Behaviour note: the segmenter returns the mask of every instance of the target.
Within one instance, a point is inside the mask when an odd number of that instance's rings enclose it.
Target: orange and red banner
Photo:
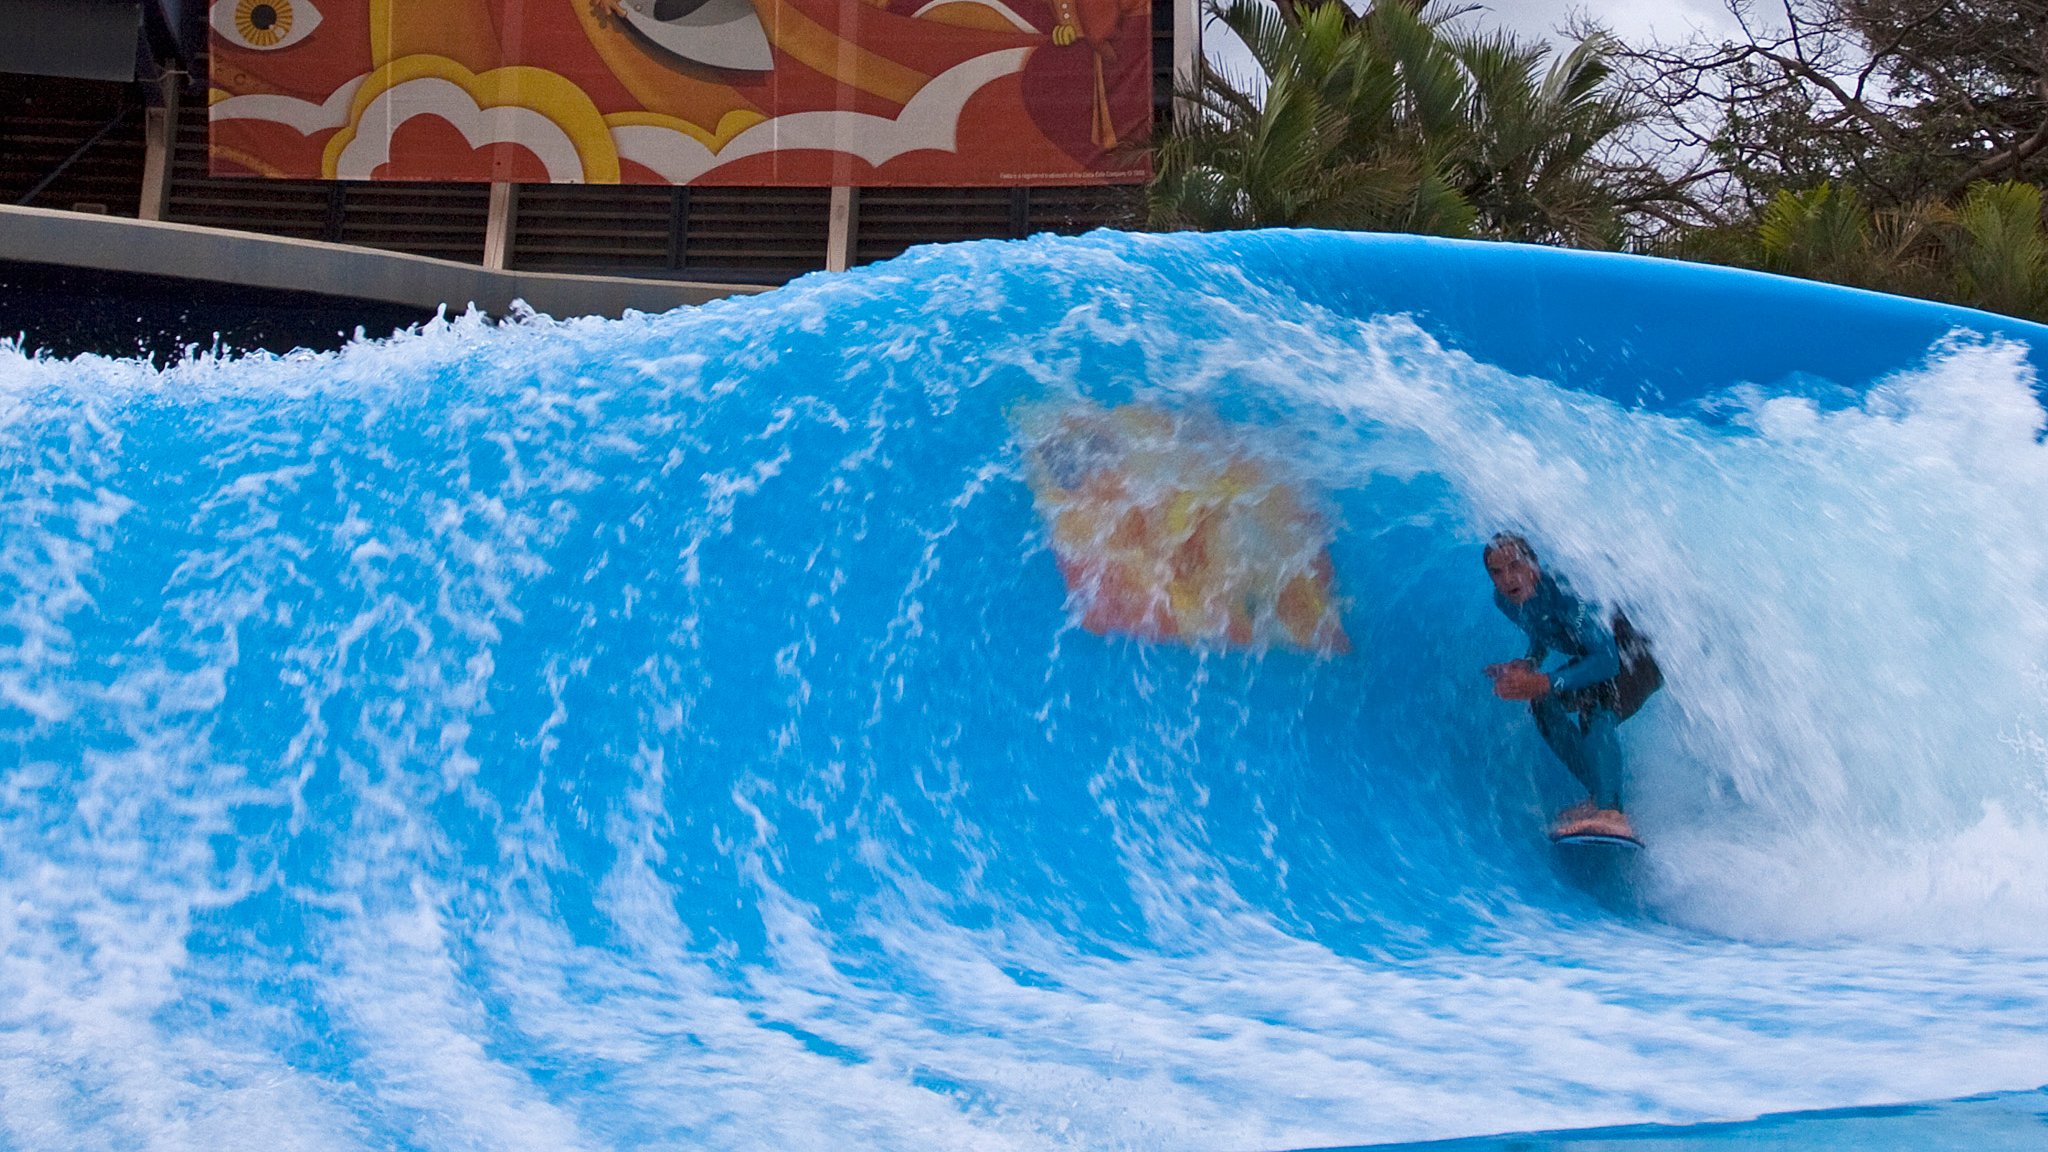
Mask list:
[[[281,178],[815,186],[832,185],[990,186],[1140,182],[1150,175],[1151,58],[1149,0],[213,0],[208,10],[211,42],[211,167],[214,174]]]

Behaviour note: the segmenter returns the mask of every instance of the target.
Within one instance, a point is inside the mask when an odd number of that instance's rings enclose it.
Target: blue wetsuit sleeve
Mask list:
[[[1548,648],[1539,637],[1537,632],[1524,620],[1522,610],[1497,593],[1493,597],[1497,609],[1526,634],[1528,641],[1528,647],[1524,659],[1534,666],[1540,666],[1548,652]]]
[[[1615,678],[1621,671],[1619,652],[1612,630],[1589,606],[1581,602],[1575,606],[1565,624],[1577,646],[1583,649],[1584,653],[1549,674],[1552,692],[1558,692],[1582,689]]]

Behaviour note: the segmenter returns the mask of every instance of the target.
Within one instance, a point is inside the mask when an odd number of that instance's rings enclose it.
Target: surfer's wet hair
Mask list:
[[[1501,531],[1492,536],[1483,550],[1483,555],[1491,555],[1497,552],[1504,552],[1518,555],[1532,565],[1540,567],[1540,563],[1533,547],[1525,537],[1518,533]]]

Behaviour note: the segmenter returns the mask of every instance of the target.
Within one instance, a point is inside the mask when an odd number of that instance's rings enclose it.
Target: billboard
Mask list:
[[[1151,36],[1148,0],[215,0],[209,5],[211,172],[274,178],[820,186],[993,186],[1140,182],[1150,175]]]

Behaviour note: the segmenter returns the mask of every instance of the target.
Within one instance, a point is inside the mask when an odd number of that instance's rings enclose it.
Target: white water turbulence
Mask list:
[[[1334,267],[1377,250],[1357,237],[1097,237],[945,247],[746,300],[624,321],[452,321],[327,355],[196,357],[175,365],[0,355],[0,1147],[1225,1149],[1309,1147],[1948,1098],[2048,1083],[2048,458],[2038,380],[2022,336],[1946,323],[1873,376],[1732,373],[1658,402],[1490,355],[1482,331],[1350,297]],[[1543,828],[1574,791],[1519,707],[1493,700],[1478,669],[1524,645],[1493,605],[1478,546],[1503,527],[1652,637],[1668,686],[1622,728],[1632,814],[1649,847],[1617,887],[1562,867]],[[1186,435],[1205,455],[1059,508],[1141,510],[1176,541],[1310,541],[1247,567],[1175,544],[1173,596],[1133,601],[1139,635],[1103,624],[1116,566],[1077,569],[1045,493],[1117,446]],[[1620,334],[1575,353],[1588,376],[1649,354]],[[1071,408],[1088,432],[1054,453],[1031,430]],[[1150,563],[1111,518],[1092,539]]]

